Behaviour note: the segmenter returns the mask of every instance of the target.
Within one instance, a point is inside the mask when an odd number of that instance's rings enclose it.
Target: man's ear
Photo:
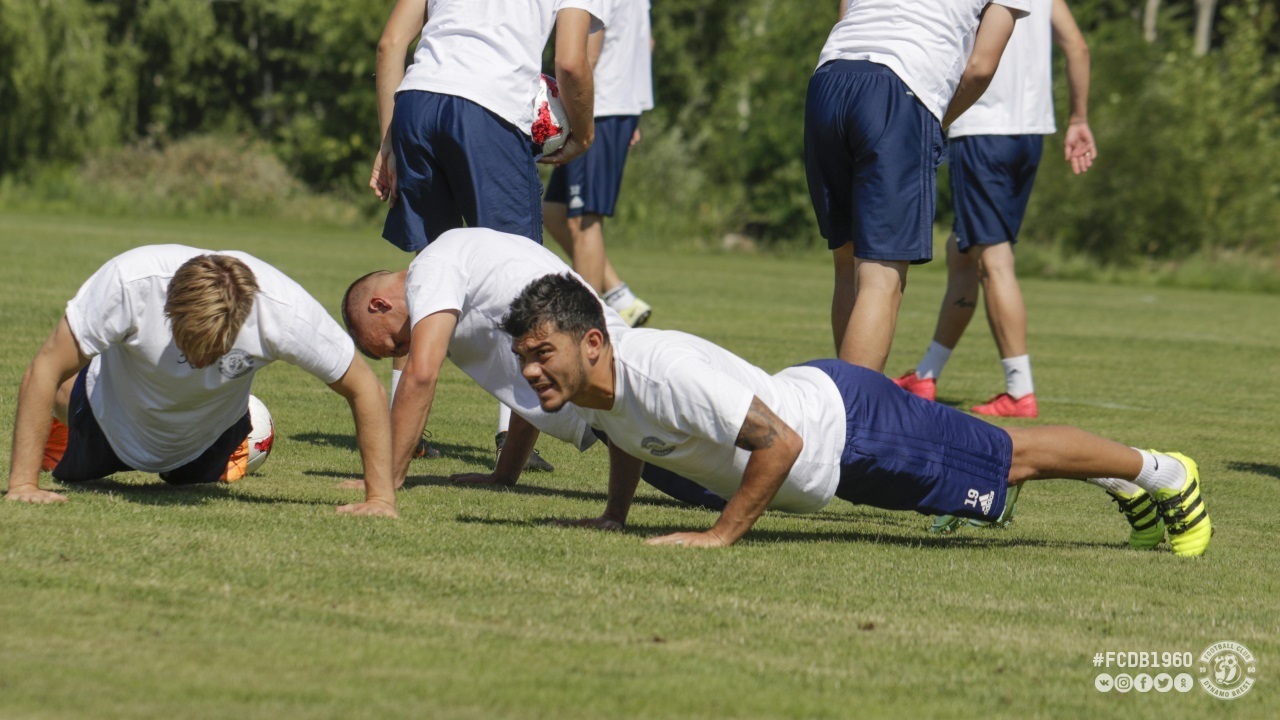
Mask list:
[[[584,334],[583,341],[587,356],[592,361],[596,360],[600,355],[605,344],[603,333],[599,329],[591,328]]]
[[[377,296],[375,296],[369,300],[369,306],[370,310],[376,313],[384,313],[390,311],[392,308],[392,304],[385,299]]]

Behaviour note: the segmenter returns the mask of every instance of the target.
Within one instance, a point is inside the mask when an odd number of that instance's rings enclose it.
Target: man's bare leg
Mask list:
[[[1015,274],[1015,262],[1011,243],[977,247],[974,251],[980,250],[979,265],[987,318],[1001,358],[1010,358],[1027,354],[1027,316],[1022,293]]]
[[[882,373],[892,343],[898,311],[905,286],[908,263],[904,261],[853,260],[852,243],[834,250],[836,273],[832,312],[833,329],[838,349],[838,358]],[[841,315],[847,317],[842,333],[840,323]]]

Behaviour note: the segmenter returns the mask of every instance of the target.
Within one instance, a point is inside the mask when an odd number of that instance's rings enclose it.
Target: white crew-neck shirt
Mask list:
[[[596,441],[585,422],[572,412],[548,413],[542,410],[536,395],[522,375],[519,362],[512,350],[512,338],[499,327],[511,304],[526,286],[545,275],[570,273],[578,277],[556,254],[529,239],[484,228],[469,228],[447,231],[425,248],[410,264],[405,284],[411,327],[430,315],[444,311],[458,311],[458,323],[448,347],[448,358],[479,385],[541,431],[584,449]],[[604,304],[606,327],[613,342],[630,329],[613,309]]]
[[[910,3],[887,0],[850,0],[845,14],[833,28],[820,55],[818,66],[833,60],[867,60],[890,68],[936,118],[941,120],[955,92],[971,54],[982,11],[989,4],[997,4],[1013,10],[1016,17],[1026,16],[1030,10],[1030,0],[920,0]]]
[[[178,245],[137,247],[110,260],[91,276],[67,305],[66,317],[82,354],[92,358],[86,378],[87,399],[102,430],[119,458],[131,467],[145,472],[168,472],[197,458],[227,429],[245,414],[254,373],[273,361],[282,360],[298,366],[330,385],[345,374],[355,354],[354,343],[322,306],[297,283],[267,263],[243,252],[202,250]],[[253,273],[260,289],[231,351],[205,369],[192,368],[175,344],[164,310],[170,279],[185,261],[204,254],[228,255],[243,261]]]
[[[650,4],[649,0],[601,0],[602,19],[606,27],[600,55],[594,70],[595,103],[593,112],[596,117],[638,115],[654,107],[653,97]]]
[[[413,60],[396,92],[420,90],[466,98],[491,111],[528,135],[533,122],[533,101],[538,89],[543,49],[554,27],[557,13],[562,9],[573,8],[587,10],[596,20],[591,30],[599,29],[599,0],[428,0],[427,17]]]
[[[772,376],[710,341],[676,331],[630,329],[614,346],[615,387],[613,408],[599,411],[568,404],[591,425],[607,433],[612,443],[632,456],[675,472],[728,499],[738,491],[750,452],[734,446],[754,397],[758,398],[803,439],[803,450],[769,508],[796,513],[814,512],[828,505],[837,488],[847,429],[845,404],[833,380],[819,368],[791,367]]]
[[[1004,52],[999,66],[989,86],[979,100],[950,126],[948,134],[952,138],[971,135],[1000,135],[1051,134],[1056,132],[1052,82],[1052,0],[1031,0],[1032,12],[1028,18],[1018,21]]]

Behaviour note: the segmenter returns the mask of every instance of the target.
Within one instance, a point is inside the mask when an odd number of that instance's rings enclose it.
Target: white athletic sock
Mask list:
[[[505,404],[500,402],[499,407],[498,424],[497,433],[508,432],[509,430],[511,415],[511,410]]]
[[[1143,468],[1134,482],[1136,484],[1149,492],[1165,489],[1180,490],[1186,479],[1186,469],[1181,462],[1170,456],[1160,453],[1153,453],[1133,447],[1142,456]]]
[[[395,394],[403,371],[394,369],[391,370],[390,392],[389,403],[394,403]]]
[[[1029,355],[1025,355],[1003,359],[1001,362],[1006,381],[1006,392],[1015,400],[1034,392]]]
[[[1131,496],[1143,489],[1132,482],[1118,478],[1087,478],[1085,482],[1098,486],[1111,492]]]
[[[625,310],[635,303],[637,299],[626,283],[623,283],[605,292],[604,299],[609,306],[618,311]]]
[[[916,369],[917,376],[921,379],[935,379],[939,376],[952,354],[952,349],[941,345],[933,340]]]

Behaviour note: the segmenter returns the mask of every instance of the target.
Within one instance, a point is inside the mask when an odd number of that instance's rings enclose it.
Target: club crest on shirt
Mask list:
[[[655,456],[660,457],[668,455],[675,449],[675,445],[668,445],[658,438],[651,436],[647,436],[641,442],[641,446]]]
[[[226,378],[233,379],[241,377],[253,370],[254,366],[252,357],[244,350],[235,349],[220,358],[218,362],[219,370]]]

